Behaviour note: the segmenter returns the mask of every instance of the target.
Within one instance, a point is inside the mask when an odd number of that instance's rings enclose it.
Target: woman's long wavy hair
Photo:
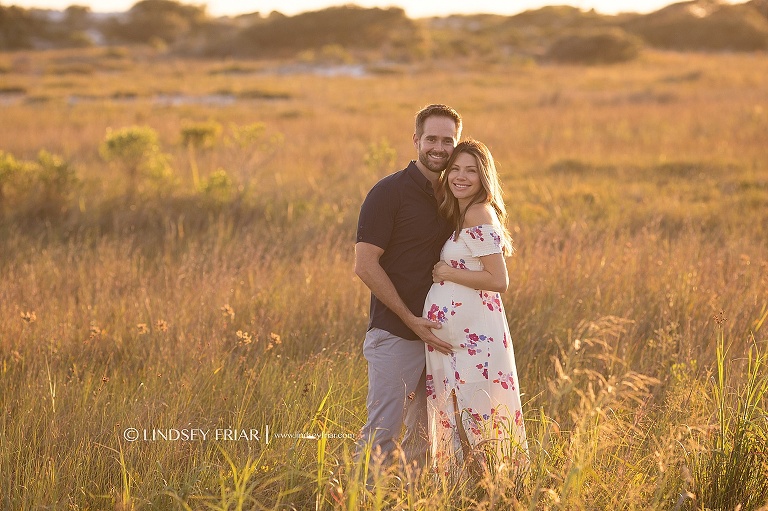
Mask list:
[[[439,187],[442,193],[442,199],[438,210],[454,227],[454,240],[458,239],[458,235],[461,231],[467,209],[474,204],[481,203],[489,203],[496,213],[499,219],[502,238],[502,252],[506,257],[512,254],[512,239],[506,226],[507,216],[506,209],[503,201],[501,184],[494,161],[489,149],[483,143],[473,139],[466,139],[457,145],[447,163],[446,169],[441,176]],[[457,200],[450,190],[448,178],[451,169],[457,157],[464,152],[473,156],[477,163],[482,188],[471,199],[465,209],[461,209]]]

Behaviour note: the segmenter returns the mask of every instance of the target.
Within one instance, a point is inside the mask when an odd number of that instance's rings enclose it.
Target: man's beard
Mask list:
[[[434,173],[439,174],[446,168],[448,156],[447,153],[438,153],[433,151],[430,153],[438,155],[445,154],[447,159],[444,162],[440,163],[429,160],[429,153],[419,153],[419,161],[429,170]]]

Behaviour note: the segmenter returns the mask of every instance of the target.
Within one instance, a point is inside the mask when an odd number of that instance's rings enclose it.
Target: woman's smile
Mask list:
[[[448,170],[448,180],[451,192],[456,198],[460,204],[469,200],[473,197],[483,188],[478,170],[478,166],[475,156],[469,153],[461,153],[455,160],[453,164]]]

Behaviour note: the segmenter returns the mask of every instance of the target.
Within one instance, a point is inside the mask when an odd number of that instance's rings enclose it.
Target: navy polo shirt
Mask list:
[[[389,277],[402,300],[416,316],[422,316],[425,299],[432,284],[432,268],[439,259],[442,246],[451,234],[449,224],[438,214],[436,198],[431,184],[412,160],[407,168],[381,179],[369,192],[361,207],[357,231],[357,242],[365,242],[378,246],[384,250],[379,262]],[[379,328],[406,339],[417,340],[418,336],[402,322],[400,318],[371,294],[369,329]]]

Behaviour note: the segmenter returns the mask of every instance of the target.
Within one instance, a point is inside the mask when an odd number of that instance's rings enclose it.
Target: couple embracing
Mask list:
[[[527,448],[514,354],[501,296],[509,284],[504,256],[512,255],[512,241],[505,225],[506,213],[493,157],[485,145],[472,139],[459,142],[463,122],[458,112],[445,105],[427,105],[416,114],[413,142],[419,157],[404,169],[380,180],[369,192],[360,210],[355,249],[355,272],[371,291],[370,321],[363,348],[368,367],[367,419],[357,446],[358,457],[368,448],[384,462],[400,448],[407,464],[428,465],[437,473],[454,476],[467,468],[473,473],[504,463],[517,467],[526,466]]]

